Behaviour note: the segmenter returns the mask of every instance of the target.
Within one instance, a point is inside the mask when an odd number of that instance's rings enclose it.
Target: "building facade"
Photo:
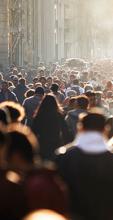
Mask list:
[[[44,61],[48,62],[54,59],[55,58],[54,37],[54,0],[49,0],[49,2],[45,0],[9,0],[9,37],[10,59],[10,63],[15,63],[21,66],[22,66],[26,64],[33,66],[37,65],[39,61]]]
[[[31,19],[31,8],[29,4],[29,0],[9,0],[9,62],[10,64],[14,63],[18,65],[22,66],[31,58],[30,55],[31,43],[32,45],[31,38],[32,40],[31,31],[31,26],[32,28]],[[28,1],[28,5],[27,3]],[[25,57],[26,55],[26,59]],[[31,61],[32,63],[32,60]]]
[[[1,71],[4,67],[8,66],[8,0],[0,0],[0,69]]]
[[[113,57],[113,47],[112,49],[113,41],[113,33],[112,28],[113,22],[111,22],[113,17],[112,13],[112,0],[109,0],[111,3],[107,4],[107,0],[94,1],[86,0],[33,0],[1,0],[0,2],[4,5],[2,2],[9,1],[9,58],[10,64],[15,63],[21,66],[28,65],[33,66],[37,66],[39,62],[43,62],[47,63],[61,60],[65,58],[78,57],[87,59],[91,59],[96,57],[101,58],[105,56],[109,57]],[[8,26],[4,23],[6,28]]]

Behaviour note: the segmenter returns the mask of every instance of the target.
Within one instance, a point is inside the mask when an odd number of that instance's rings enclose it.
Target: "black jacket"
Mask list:
[[[65,119],[69,129],[72,135],[72,136],[74,140],[74,136],[75,137],[77,132],[77,128],[75,127],[77,127],[77,123],[79,118],[79,115],[82,113],[86,113],[86,110],[82,109],[74,109],[76,110],[72,110],[67,113],[69,114],[67,114]]]
[[[6,93],[5,94],[2,90],[0,93],[0,103],[5,101],[9,101],[18,102],[18,100],[15,94],[8,89]]]
[[[22,104],[25,98],[24,94],[26,94],[24,93],[28,90],[27,86],[20,84],[17,85],[17,86],[13,91],[16,95],[20,104]]]
[[[108,151],[102,153],[94,154],[83,152],[79,147],[73,147],[68,150],[67,149],[65,154],[61,154],[57,156],[56,160],[60,173],[63,177],[69,186],[72,206],[72,212],[74,216],[76,215],[80,217],[80,219],[87,220],[112,220],[113,218],[113,155]],[[64,149],[63,150],[65,153]]]
[[[62,114],[58,113],[56,114],[58,115],[47,113],[46,116],[38,117],[34,118],[32,126],[33,133],[34,132],[38,138],[40,147],[40,153],[43,159],[51,159],[53,158],[55,149],[61,146],[70,142],[70,138],[68,128]]]

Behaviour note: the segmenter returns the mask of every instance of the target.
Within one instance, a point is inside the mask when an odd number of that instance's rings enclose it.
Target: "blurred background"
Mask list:
[[[0,0],[0,66],[6,66],[10,65],[14,63],[21,66],[29,65],[30,66],[37,66],[39,62],[43,62],[47,63],[52,62],[61,61],[68,58],[76,57],[91,60],[95,58],[112,58],[113,54],[113,0],[42,0]]]

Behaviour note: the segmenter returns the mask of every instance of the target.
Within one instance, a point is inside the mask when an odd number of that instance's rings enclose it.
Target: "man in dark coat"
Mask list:
[[[11,101],[18,102],[18,100],[15,94],[8,89],[8,82],[6,81],[2,81],[1,87],[0,98],[0,103],[6,101]]]
[[[28,125],[30,126],[32,122],[33,116],[35,112],[35,111],[40,104],[44,96],[44,91],[43,87],[37,87],[35,90],[35,94],[31,97],[25,99],[23,103],[23,107],[25,108],[27,123],[27,125]]]
[[[108,147],[104,139],[103,134],[105,126],[105,118],[103,115],[95,113],[90,113],[81,120],[80,125],[81,131],[77,138],[71,146],[59,148],[57,151],[57,156],[56,161],[60,172],[63,177],[69,186],[72,205],[72,211],[73,215],[78,217],[80,217],[76,219],[89,220],[102,220],[106,219],[113,220],[113,157],[112,153],[108,151]]]
[[[25,95],[25,93],[28,89],[28,87],[26,85],[26,80],[23,78],[22,77],[19,81],[19,83],[16,88],[14,88],[13,92],[15,93],[17,97],[20,104],[22,104],[25,98],[24,93]]]
[[[75,109],[68,112],[68,114],[67,114],[65,119],[69,128],[70,131],[73,137],[74,138],[76,134],[77,130],[76,128],[79,117],[80,114],[82,113],[86,113],[88,108],[89,102],[88,98],[86,97],[88,96],[82,95],[78,96],[75,99]]]

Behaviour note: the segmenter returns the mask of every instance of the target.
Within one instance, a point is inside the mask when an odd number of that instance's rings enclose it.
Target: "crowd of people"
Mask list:
[[[113,162],[113,79],[113,64],[111,60],[104,60],[86,63],[79,59],[71,59],[61,64],[53,64],[48,68],[42,64],[35,70],[31,70],[25,69],[12,65],[7,72],[0,72],[0,219],[5,220],[32,220],[36,219],[40,220],[44,219],[73,220],[102,220],[106,219],[113,220],[113,174],[112,170]]]

